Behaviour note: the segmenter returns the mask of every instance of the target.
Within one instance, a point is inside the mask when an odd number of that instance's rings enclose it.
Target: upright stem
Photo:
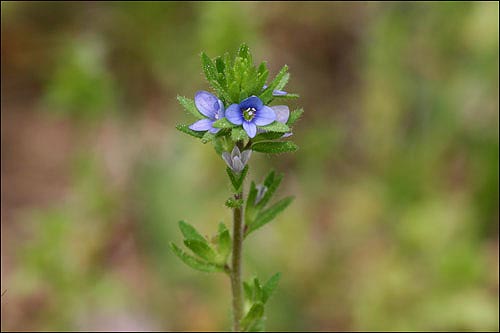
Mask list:
[[[242,281],[241,280],[242,253],[243,233],[243,208],[241,206],[233,209],[233,250],[232,255],[231,280],[233,299],[233,331],[238,332],[240,331],[240,322],[242,318],[243,312]],[[235,200],[239,200],[243,198],[243,189],[241,192],[234,195]]]

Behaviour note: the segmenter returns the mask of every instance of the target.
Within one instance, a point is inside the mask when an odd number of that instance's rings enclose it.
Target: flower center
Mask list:
[[[246,121],[250,121],[251,120],[255,117],[256,111],[256,109],[252,107],[243,110],[243,116]]]

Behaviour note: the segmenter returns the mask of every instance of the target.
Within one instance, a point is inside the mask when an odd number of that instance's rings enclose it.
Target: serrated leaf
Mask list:
[[[190,129],[189,130],[189,125],[183,124],[178,124],[177,126],[176,124],[176,129],[184,133],[197,138],[202,138],[206,132],[194,131]]]
[[[265,153],[275,154],[279,153],[292,152],[298,150],[298,146],[296,145],[292,142],[288,141],[283,141],[285,142],[258,142],[253,144],[252,146],[252,150],[255,151]]]
[[[177,99],[183,108],[198,119],[205,119],[205,117],[200,113],[196,107],[194,100],[191,99],[183,96],[177,95]]]
[[[280,213],[290,205],[294,198],[292,197],[286,197],[275,204],[269,208],[261,212],[253,222],[249,224],[245,234],[245,237],[254,231],[260,228],[271,221]]]
[[[218,71],[216,66],[210,58],[209,58],[203,51],[201,55],[202,65],[203,71],[207,80],[209,83],[219,95],[222,99],[229,100],[229,95],[228,95],[224,86],[219,78]]]
[[[281,273],[277,273],[271,277],[264,285],[262,288],[263,293],[262,302],[265,304],[272,294],[277,287],[280,279],[281,277]]]
[[[238,125],[233,124],[226,118],[221,118],[214,122],[212,126],[216,128],[226,129],[227,128],[232,128]]]
[[[232,245],[231,241],[231,237],[229,231],[223,223],[219,223],[218,235],[217,237],[218,241],[217,246],[219,254],[222,258],[222,262],[225,262],[231,251]]]
[[[206,240],[202,235],[198,233],[196,229],[191,225],[182,220],[177,224],[179,224],[179,228],[185,239],[195,240],[203,242],[206,242]]]
[[[170,243],[170,247],[174,254],[178,256],[185,264],[197,270],[205,272],[215,272],[224,271],[223,267],[218,266],[198,259],[186,253],[181,249],[174,244],[175,243]]]
[[[302,115],[304,111],[301,107],[300,109],[295,110],[291,112],[288,120],[287,123],[288,126],[292,126]]]
[[[247,331],[259,320],[263,317],[264,313],[264,305],[260,302],[256,302],[258,303],[253,304],[249,311],[241,321],[240,323],[243,331]]]
[[[233,129],[232,127],[231,138],[232,140],[236,142],[237,141],[242,141],[247,139],[248,137],[247,133],[245,131],[242,127],[234,127]]]
[[[208,131],[206,131],[202,137],[201,139],[202,143],[206,144],[206,143],[210,142],[215,138],[215,134],[211,133]]]
[[[184,243],[192,252],[200,257],[205,260],[211,263],[216,263],[217,261],[217,254],[206,241],[202,241],[191,239],[185,239]]]
[[[287,125],[277,121],[274,121],[274,122],[268,125],[264,126],[259,126],[260,128],[270,132],[278,132],[282,133],[289,132],[290,130],[290,129]]]
[[[248,165],[245,165],[244,169],[238,174],[234,173],[229,167],[226,167],[226,171],[229,177],[235,191],[239,192],[246,176],[248,171]]]

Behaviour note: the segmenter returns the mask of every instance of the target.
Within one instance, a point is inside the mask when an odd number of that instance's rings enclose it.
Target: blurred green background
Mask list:
[[[207,234],[215,232],[219,221],[230,223],[230,212],[223,204],[230,190],[222,161],[211,147],[175,131],[175,123],[191,121],[174,99],[177,94],[193,97],[196,91],[209,88],[203,78],[199,58],[202,49],[214,57],[248,42],[257,61],[268,60],[272,75],[286,62],[293,76],[287,90],[303,96],[291,106],[303,106],[307,113],[295,128],[294,140],[302,148],[296,153],[277,157],[254,154],[250,177],[260,180],[271,167],[286,173],[281,195],[296,194],[296,201],[282,216],[246,241],[244,276],[265,279],[279,270],[283,279],[266,312],[269,330],[499,330],[499,110],[499,3],[336,3],[320,2],[52,3],[1,3],[1,291],[1,330],[213,330],[230,328],[230,284],[226,276],[193,272],[169,252],[168,241],[181,242],[176,221],[185,219]]]

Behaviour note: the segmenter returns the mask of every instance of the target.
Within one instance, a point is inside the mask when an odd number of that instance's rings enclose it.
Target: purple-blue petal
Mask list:
[[[263,106],[260,110],[257,111],[254,119],[253,120],[254,123],[259,126],[264,126],[269,124],[276,120],[276,114],[274,110],[267,106]]]
[[[259,110],[263,107],[264,104],[263,103],[258,96],[251,96],[240,102],[239,107],[243,110],[250,108],[253,108],[258,111]]]
[[[190,129],[196,131],[206,131],[211,129],[214,122],[213,120],[207,119],[203,119],[199,120],[189,126]]]
[[[200,113],[209,118],[214,120],[216,112],[220,109],[219,99],[214,95],[206,91],[198,91],[195,96],[195,104]]]
[[[280,90],[273,90],[273,96],[284,96],[288,94],[286,91]]]
[[[276,121],[286,124],[286,123],[288,120],[290,115],[290,111],[287,105],[278,105],[276,106],[271,106],[271,109],[275,112],[276,116]]]
[[[220,128],[211,127],[208,131],[213,134],[215,134],[220,131]]]
[[[256,134],[257,129],[256,125],[252,122],[248,122],[246,121],[244,122],[243,123],[243,128],[246,132],[250,138],[254,138]]]
[[[237,104],[232,104],[226,109],[225,113],[225,117],[232,123],[236,125],[241,125],[243,122],[243,116],[239,105]]]

